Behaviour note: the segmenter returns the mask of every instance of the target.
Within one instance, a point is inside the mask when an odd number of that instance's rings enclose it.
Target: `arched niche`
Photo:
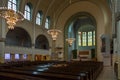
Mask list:
[[[47,36],[41,35],[40,35],[36,38],[35,43],[35,48],[42,49],[47,49],[48,51],[49,47],[49,43],[47,38],[45,37]]]
[[[14,28],[16,29],[10,30],[8,31],[6,35],[6,39],[5,44],[11,46],[16,46],[27,47],[31,47],[32,45],[31,44],[31,40],[30,36],[27,31],[22,28],[18,27]]]

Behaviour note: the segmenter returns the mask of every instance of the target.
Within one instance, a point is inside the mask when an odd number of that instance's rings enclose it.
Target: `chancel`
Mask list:
[[[120,41],[120,13],[119,15],[120,9],[120,0],[0,0],[0,79],[3,80],[120,80],[120,49],[119,51]]]

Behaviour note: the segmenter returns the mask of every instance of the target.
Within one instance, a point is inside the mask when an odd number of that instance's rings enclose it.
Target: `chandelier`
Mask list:
[[[61,33],[61,31],[57,29],[55,29],[56,20],[55,19],[55,12],[53,15],[54,24],[53,22],[53,29],[51,29],[47,31],[49,35],[50,34],[52,37],[53,41],[56,41],[57,38],[59,33]]]
[[[0,7],[0,16],[4,18],[5,18],[7,25],[8,23],[8,28],[10,29],[14,29],[15,26],[18,21],[20,21],[24,20],[24,16],[23,13],[22,13],[19,11],[14,11],[13,9],[9,9],[6,7]]]
[[[49,35],[50,34],[51,35],[53,40],[56,41],[58,34],[62,32],[61,31],[56,29],[51,29],[47,31]]]
[[[75,42],[75,38],[67,38],[66,40],[70,47],[72,44],[74,40]]]

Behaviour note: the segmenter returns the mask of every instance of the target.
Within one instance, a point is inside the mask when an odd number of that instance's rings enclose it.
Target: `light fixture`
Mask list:
[[[49,35],[50,34],[51,35],[53,40],[56,41],[57,38],[59,33],[61,33],[61,31],[57,29],[55,29],[56,20],[55,19],[55,13],[53,16],[54,22],[53,27],[54,28],[47,31]]]
[[[74,40],[75,42],[75,38],[67,38],[66,40],[70,47],[72,44]]]
[[[24,20],[24,16],[23,13],[19,12],[21,11],[16,11],[12,9],[8,9],[7,7],[0,7],[0,16],[4,18],[5,18],[7,25],[8,23],[8,28],[10,29],[14,29],[15,26],[18,21],[20,21]]]
[[[57,60],[58,59],[58,55],[55,50],[56,43],[55,45],[56,42],[55,42],[59,34],[60,32],[61,34],[61,30],[56,29],[55,26],[56,26],[55,23],[56,25],[55,15],[54,13],[53,17],[54,23],[53,24],[53,28],[48,30],[47,32],[50,36],[51,35],[53,41],[52,45],[52,49],[51,58],[53,60]]]
[[[56,41],[58,34],[62,32],[61,31],[56,29],[51,29],[47,31],[49,35],[50,34],[51,35],[53,40]]]
[[[52,49],[51,59],[53,60],[57,60],[58,58],[57,54],[56,56],[55,47],[55,42],[57,38],[59,33],[61,33],[61,31],[54,28],[52,29],[51,29],[47,31],[49,35],[50,34],[51,35],[53,40]]]

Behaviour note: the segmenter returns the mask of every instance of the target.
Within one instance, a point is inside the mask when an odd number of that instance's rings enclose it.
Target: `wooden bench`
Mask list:
[[[35,78],[43,78],[44,79],[44,78],[49,80],[95,80],[97,76],[98,76],[103,67],[103,63],[102,62],[93,62],[93,61],[75,61],[75,62],[54,62],[54,64],[51,65],[60,65],[61,64],[61,66],[56,66],[55,68],[54,66],[49,66],[50,67],[46,66],[45,67],[43,66],[45,63],[44,62],[41,62],[40,64],[37,63],[37,64],[31,65],[31,66],[26,66],[26,65],[21,67],[13,66],[9,68],[2,68],[0,69],[0,72],[4,72],[4,73],[11,73],[11,74],[16,74],[16,75],[24,75],[29,77],[30,76],[34,78],[35,77]],[[36,69],[48,68],[47,70],[44,71],[41,71]],[[46,65],[49,64],[46,62]],[[43,66],[43,67],[40,67],[40,66]],[[63,64],[65,64],[64,66]]]
[[[2,69],[1,72],[13,74],[22,75],[31,76],[39,78],[39,77],[42,78],[53,80],[62,80],[60,79],[67,80],[81,80],[79,76],[69,75],[65,74],[67,75],[63,74],[61,74],[55,73],[57,74],[51,73],[41,73],[37,72],[39,73],[34,73],[32,70],[31,72],[29,71],[30,72],[26,71],[13,70],[11,69],[12,70],[8,69]]]
[[[47,80],[49,79],[39,78],[30,76],[19,74],[12,73],[0,72],[0,79],[3,80]]]

